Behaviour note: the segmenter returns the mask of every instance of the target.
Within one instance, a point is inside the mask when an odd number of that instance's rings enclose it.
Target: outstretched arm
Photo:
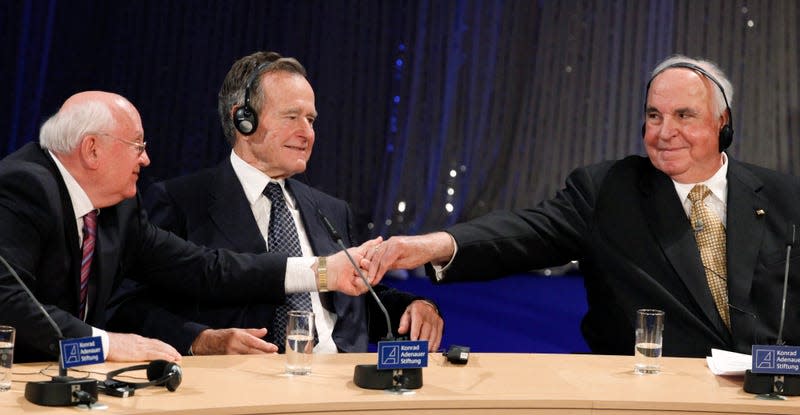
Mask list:
[[[394,269],[413,269],[430,262],[436,265],[445,265],[453,258],[455,246],[452,236],[445,232],[436,232],[430,234],[415,236],[394,236],[382,243],[376,245],[366,253],[365,259],[360,266],[368,270],[369,278],[373,284],[379,283],[387,271]]]

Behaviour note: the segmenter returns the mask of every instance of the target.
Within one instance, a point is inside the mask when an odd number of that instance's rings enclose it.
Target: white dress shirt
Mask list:
[[[285,288],[287,293],[310,292],[319,342],[314,349],[314,353],[337,353],[337,348],[332,338],[332,333],[337,319],[337,315],[323,307],[317,289],[316,276],[311,267],[315,261],[315,257],[294,198],[286,191],[285,180],[275,180],[244,161],[232,151],[230,158],[233,169],[242,186],[265,244],[265,250],[268,245],[268,231],[270,219],[271,203],[267,197],[263,195],[263,191],[269,182],[279,183],[283,191],[287,206],[296,226],[303,258],[288,258],[285,281]]]
[[[704,199],[704,203],[721,221],[724,227],[727,227],[726,222],[727,216],[726,212],[727,198],[727,178],[728,162],[726,154],[722,152],[723,164],[719,170],[710,178],[703,182],[687,184],[680,183],[673,181],[677,193],[686,213],[687,217],[691,217],[692,203],[688,196],[692,188],[698,184],[705,184],[712,192]]]

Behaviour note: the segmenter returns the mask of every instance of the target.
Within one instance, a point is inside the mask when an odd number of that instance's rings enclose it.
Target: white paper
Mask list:
[[[744,375],[745,371],[752,368],[752,359],[751,355],[716,349],[712,349],[712,355],[706,358],[708,367],[714,375]]]

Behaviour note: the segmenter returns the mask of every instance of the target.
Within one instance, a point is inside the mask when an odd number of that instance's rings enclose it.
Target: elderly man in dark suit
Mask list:
[[[129,101],[118,95],[97,90],[74,94],[41,128],[40,143],[31,143],[0,161],[0,252],[46,309],[65,337],[101,336],[107,360],[132,361],[160,359],[177,360],[181,356],[174,348],[160,341],[133,334],[106,331],[106,306],[111,295],[125,277],[130,277],[185,297],[233,301],[248,301],[256,298],[280,302],[293,290],[286,285],[287,276],[295,272],[287,267],[289,255],[278,253],[254,255],[198,247],[150,224],[139,206],[136,185],[140,170],[150,163],[145,147],[144,134],[139,113]],[[57,333],[9,271],[4,266],[0,271],[0,323],[17,327],[15,361],[54,359],[57,355]],[[330,289],[357,295],[367,290],[343,253],[318,260],[327,264],[326,280],[314,287],[320,290]],[[297,271],[312,278],[319,277],[315,257],[306,269]],[[351,250],[358,258],[366,247]]]
[[[291,234],[296,234],[298,253],[306,257],[337,252],[340,248],[325,227],[324,220],[329,220],[342,236],[345,244],[353,245],[353,216],[347,203],[314,189],[290,177],[305,170],[316,138],[313,126],[316,115],[314,93],[299,62],[272,52],[258,52],[238,60],[229,71],[219,93],[218,110],[226,137],[233,149],[229,157],[216,167],[153,185],[147,190],[146,201],[152,222],[198,244],[254,253],[285,249],[273,243],[271,227],[281,219],[275,205],[285,206]],[[239,304],[222,304],[163,296],[152,290],[145,292],[133,290],[131,298],[125,299],[115,320],[125,327],[166,341],[182,352],[196,354],[259,353],[283,348],[284,321],[279,318],[289,309],[301,306],[262,299]],[[442,334],[443,322],[433,302],[383,286],[376,286],[376,291],[389,312],[392,328],[387,328],[384,316],[372,296],[352,297],[335,293],[310,293],[307,306],[314,312],[318,338],[315,352],[366,352],[369,341],[379,340],[389,329],[414,339],[429,340],[429,349],[437,350]],[[141,319],[134,304],[143,301],[153,301],[171,312],[159,314],[157,319]]]
[[[391,238],[367,254],[372,260],[370,275],[379,278],[388,268],[410,268],[428,262],[443,268],[429,270],[435,280],[444,282],[492,278],[578,259],[584,276],[589,309],[582,323],[582,332],[593,353],[632,354],[634,346],[634,319],[638,308],[658,308],[666,311],[663,354],[673,356],[707,356],[711,347],[748,353],[753,342],[774,343],[778,334],[788,230],[800,214],[800,185],[797,178],[734,160],[724,152],[733,137],[730,106],[734,94],[730,83],[716,66],[710,62],[676,55],[657,65],[648,84],[643,135],[647,157],[635,156],[576,169],[556,196],[531,209],[493,213],[430,235]],[[800,315],[796,310],[786,315],[784,338],[790,344],[800,344]],[[793,256],[788,299],[797,299],[799,294],[797,255]]]

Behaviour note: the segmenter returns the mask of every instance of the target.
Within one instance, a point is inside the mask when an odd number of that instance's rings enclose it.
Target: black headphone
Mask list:
[[[176,391],[182,380],[182,369],[178,364],[164,360],[155,360],[147,364],[135,365],[111,371],[106,374],[106,380],[109,381],[124,384],[133,389],[137,389],[152,386],[165,386],[168,390],[172,392]],[[130,382],[114,378],[125,372],[140,370],[146,369],[148,382]]]
[[[722,152],[731,145],[734,131],[733,129],[732,112],[727,99],[724,88],[720,82],[704,69],[690,62],[679,62],[669,65],[653,75],[647,83],[645,100],[649,92],[650,86],[654,78],[666,70],[673,68],[687,68],[701,74],[715,84],[721,92],[726,106],[726,110],[728,114],[728,120],[719,133],[719,151]],[[646,122],[642,126],[642,137],[645,133]],[[646,103],[645,104],[645,111],[647,110]]]
[[[248,79],[245,88],[244,104],[235,111],[233,118],[233,122],[236,129],[242,134],[247,136],[252,134],[256,131],[258,124],[258,114],[250,105],[250,92],[252,85],[266,67],[273,63],[275,61],[266,61],[259,65],[253,72]]]

